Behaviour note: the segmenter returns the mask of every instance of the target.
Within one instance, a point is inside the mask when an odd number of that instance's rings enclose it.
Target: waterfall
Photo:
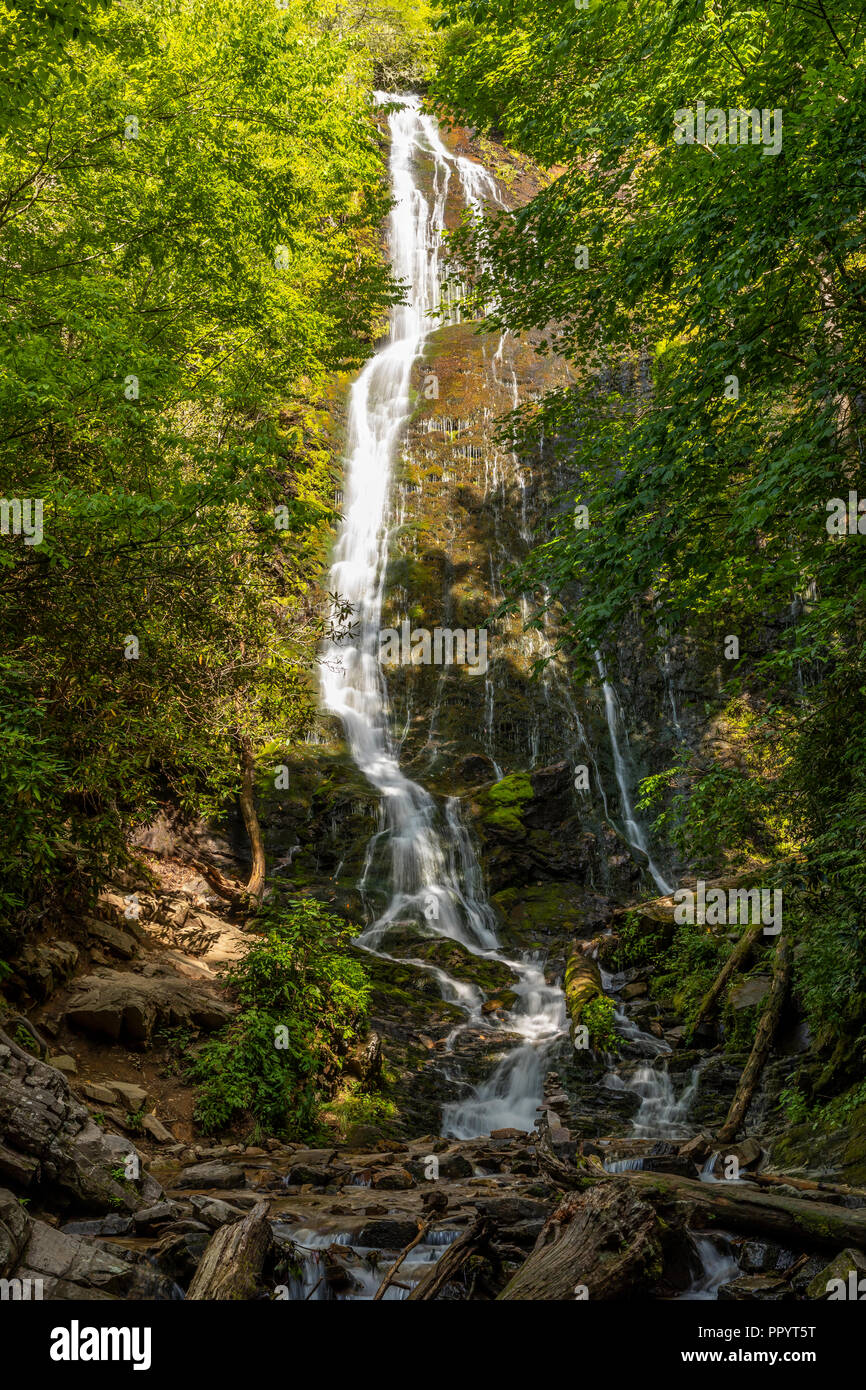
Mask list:
[[[638,850],[660,893],[669,896],[673,891],[673,887],[665,881],[650,855],[643,830],[636,818],[631,802],[626,766],[620,747],[618,732],[619,724],[619,710],[616,695],[607,675],[605,665],[600,652],[596,651],[594,655],[604,696],[606,716],[610,738],[616,779],[619,790],[626,840],[634,848]]]
[[[478,214],[484,197],[502,203],[494,179],[480,166],[451,154],[441,141],[434,120],[420,111],[420,100],[413,96],[395,98],[377,94],[381,102],[401,103],[390,112],[390,173],[394,198],[389,239],[393,270],[406,287],[406,303],[393,309],[389,339],[363,368],[349,395],[343,521],[335,549],[329,591],[352,605],[352,631],[327,645],[322,664],[322,696],[325,707],[341,719],[353,760],[382,798],[384,824],[368,850],[360,888],[365,897],[374,851],[386,840],[390,856],[389,902],[359,936],[358,945],[379,955],[390,925],[413,921],[424,929],[460,942],[468,951],[499,958],[495,915],[486,898],[481,871],[456,798],[449,800],[443,818],[433,796],[403,773],[388,724],[386,691],[378,656],[388,545],[387,513],[395,452],[410,414],[410,372],[437,320],[440,242],[445,223],[446,195],[454,168],[466,207]],[[434,976],[445,996],[462,1007],[472,1025],[520,1039],[470,1099],[444,1109],[444,1132],[469,1138],[504,1124],[532,1130],[542,1094],[543,1049],[564,1031],[565,1011],[561,989],[547,985],[537,962],[506,961],[518,977],[515,1006],[501,1021],[481,1020],[477,990],[449,979],[445,972],[422,961],[412,962]],[[419,159],[433,164],[432,206],[414,177]]]
[[[712,1237],[695,1235],[690,1237],[701,1268],[691,1287],[679,1296],[680,1301],[704,1301],[717,1300],[720,1286],[737,1278],[740,1272],[739,1267],[730,1250],[730,1243],[724,1235],[720,1234]]]

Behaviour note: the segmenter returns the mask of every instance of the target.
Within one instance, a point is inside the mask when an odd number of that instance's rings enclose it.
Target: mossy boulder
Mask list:
[[[563,969],[570,940],[575,937],[583,939],[591,938],[602,932],[613,906],[609,900],[586,890],[580,883],[552,881],[504,889],[494,895],[492,901],[503,920],[500,936],[503,947],[548,952],[552,963]]]

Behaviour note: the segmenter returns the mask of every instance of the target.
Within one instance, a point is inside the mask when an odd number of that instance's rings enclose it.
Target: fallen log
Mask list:
[[[670,1231],[648,1199],[625,1185],[604,1183],[583,1194],[568,1194],[548,1219],[531,1254],[498,1296],[500,1300],[608,1300],[623,1296],[633,1297],[657,1284],[662,1271],[664,1243]]]
[[[639,1171],[605,1176],[608,1180],[635,1185],[648,1200],[677,1200],[691,1207],[692,1217],[697,1216],[714,1227],[748,1233],[759,1232],[774,1237],[789,1248],[841,1248],[849,1245],[866,1249],[866,1209],[850,1209],[835,1205],[760,1191],[756,1192],[723,1182],[707,1184],[694,1179],[668,1174]]]
[[[787,940],[780,938],[775,951],[772,983],[766,1005],[760,1017],[753,1046],[739,1082],[726,1119],[716,1138],[716,1143],[724,1144],[733,1140],[742,1125],[762,1070],[770,1052],[787,997],[790,980],[791,964],[791,953]]]
[[[728,1228],[747,1233],[759,1232],[779,1238],[780,1242],[808,1248],[836,1247],[850,1245],[866,1248],[866,1211],[760,1191],[756,1192],[723,1182],[709,1184],[672,1174],[637,1171],[609,1174],[593,1156],[580,1158],[578,1165],[569,1164],[555,1155],[549,1141],[545,1116],[540,1121],[536,1143],[536,1156],[542,1173],[558,1186],[570,1190],[585,1191],[599,1184],[635,1184],[650,1201],[675,1201],[689,1206],[690,1211],[718,1228]]]
[[[694,1037],[702,1024],[712,1012],[718,999],[729,980],[746,961],[757,938],[763,930],[763,925],[759,918],[758,922],[750,925],[740,938],[721,970],[703,997],[695,1019],[688,1030],[689,1038]]]
[[[186,1296],[187,1300],[251,1300],[259,1294],[262,1269],[272,1243],[271,1227],[267,1217],[268,1203],[263,1201],[257,1204],[243,1220],[222,1227],[212,1237],[206,1248]]]
[[[604,994],[599,969],[595,960],[583,953],[578,943],[574,942],[566,965],[564,987],[566,1006],[570,1019],[570,1029],[572,1040],[584,1009],[591,999]]]
[[[408,1295],[407,1301],[429,1301],[435,1299],[445,1286],[454,1280],[468,1260],[486,1246],[490,1228],[489,1220],[485,1215],[475,1219],[463,1234],[447,1248],[441,1257]]]
[[[822,1192],[839,1197],[854,1196],[866,1201],[866,1189],[855,1187],[849,1185],[832,1183],[821,1180],[811,1180],[776,1174],[762,1173],[749,1173],[749,1180],[762,1185],[773,1186],[785,1185],[799,1190]]]

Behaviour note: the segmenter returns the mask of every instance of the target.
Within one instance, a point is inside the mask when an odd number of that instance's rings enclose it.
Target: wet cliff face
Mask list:
[[[544,454],[516,454],[497,437],[497,424],[513,407],[569,380],[567,365],[539,354],[533,341],[480,334],[455,303],[413,367],[411,417],[394,465],[382,625],[395,633],[444,630],[466,636],[470,658],[465,665],[405,658],[385,667],[391,727],[405,771],[439,796],[460,796],[479,844],[490,893],[509,893],[497,906],[509,917],[515,889],[570,882],[584,894],[622,897],[640,890],[643,869],[621,836],[622,814],[603,693],[596,679],[583,681],[556,646],[561,635],[555,612],[526,630],[539,595],[528,595],[516,613],[497,617],[509,569],[523,557],[553,507],[569,494],[568,470]],[[324,718],[309,757],[295,763],[288,796],[266,798],[265,818],[278,858],[299,844],[290,869],[298,885],[323,886],[350,905],[378,822],[376,797],[345,754],[338,725]],[[629,781],[665,765],[687,722],[676,651],[666,667],[643,654],[637,629],[619,635],[607,655],[609,674],[622,704],[622,749]],[[508,178],[499,185],[506,203],[531,194],[534,175],[501,153],[494,167]],[[464,209],[456,186],[446,200],[445,225],[455,227]],[[449,143],[461,153],[478,154],[465,131],[450,132]],[[368,891],[375,893],[376,864],[368,865]],[[339,403],[335,413],[335,449],[341,447]],[[555,891],[548,909],[560,919]]]
[[[479,333],[454,296],[412,368],[409,420],[397,447],[387,518],[389,540],[381,624],[397,644],[384,668],[390,729],[405,774],[432,792],[444,835],[455,816],[474,846],[503,950],[542,959],[548,984],[561,977],[570,941],[597,937],[619,905],[656,891],[641,852],[622,833],[638,778],[668,765],[675,740],[688,736],[685,691],[678,677],[685,663],[673,648],[665,665],[645,654],[638,630],[616,634],[604,656],[610,687],[606,693],[598,672],[579,671],[558,646],[563,630],[556,610],[527,626],[541,595],[527,595],[514,613],[499,615],[509,569],[523,558],[553,508],[573,506],[574,480],[543,446],[536,454],[516,453],[496,428],[508,411],[569,380],[567,364],[539,353],[533,340]],[[289,765],[289,788],[275,791],[272,778],[261,782],[262,819],[271,862],[291,887],[323,897],[361,926],[380,916],[390,899],[390,850],[379,796],[354,765],[337,722],[324,715],[303,756],[274,754]],[[491,1072],[497,1041],[464,1029],[455,1048],[445,1041],[463,1015],[440,992],[435,978],[406,959],[422,960],[483,991],[491,1010],[510,1007],[514,975],[408,922],[388,931],[388,960],[370,959],[376,985],[374,1021],[386,1033],[392,1066],[406,1080],[399,1113],[408,1129],[437,1129],[439,1107]],[[550,1054],[567,1088],[586,1099],[599,1079],[589,1067],[577,1065],[566,1042]],[[530,195],[535,175],[502,156],[494,161],[506,205]],[[436,660],[437,628],[467,642],[467,661]],[[456,226],[466,206],[456,177],[445,204],[445,227]],[[628,1127],[629,1096],[604,1117],[611,1133]],[[333,410],[335,454],[343,451],[341,394],[337,389]],[[429,200],[434,196],[433,169],[420,160],[415,173]],[[466,131],[447,136],[453,150],[477,156]],[[417,639],[429,632],[430,652]]]

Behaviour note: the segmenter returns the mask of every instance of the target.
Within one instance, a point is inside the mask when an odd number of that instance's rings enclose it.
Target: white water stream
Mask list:
[[[501,202],[494,180],[481,166],[451,154],[442,142],[433,119],[421,113],[419,98],[409,96],[389,116],[391,140],[390,170],[395,203],[391,214],[390,241],[393,270],[406,286],[406,304],[393,310],[389,340],[366,365],[352,389],[349,402],[349,446],[344,486],[345,510],[330,577],[330,590],[352,605],[353,632],[349,640],[332,643],[324,656],[322,690],[325,706],[341,718],[355,763],[382,796],[390,863],[391,897],[385,911],[363,931],[358,944],[379,952],[390,925],[414,921],[478,954],[499,955],[494,914],[484,894],[482,875],[456,799],[448,801],[443,822],[433,796],[403,773],[388,729],[384,683],[378,657],[384,582],[388,556],[386,520],[394,454],[410,410],[410,372],[436,322],[441,273],[440,252],[447,194],[454,173],[465,205],[477,212],[486,198]],[[500,1025],[482,1019],[477,991],[428,966],[446,996],[464,1008],[472,1026],[519,1035],[525,1042],[509,1051],[471,1101],[444,1107],[443,1132],[466,1139],[509,1124],[529,1131],[534,1126],[543,1081],[540,1050],[563,1032],[565,1015],[562,991],[546,984],[537,964],[510,961],[518,977],[516,1005]],[[432,200],[425,198],[418,181],[420,160],[433,165]]]

